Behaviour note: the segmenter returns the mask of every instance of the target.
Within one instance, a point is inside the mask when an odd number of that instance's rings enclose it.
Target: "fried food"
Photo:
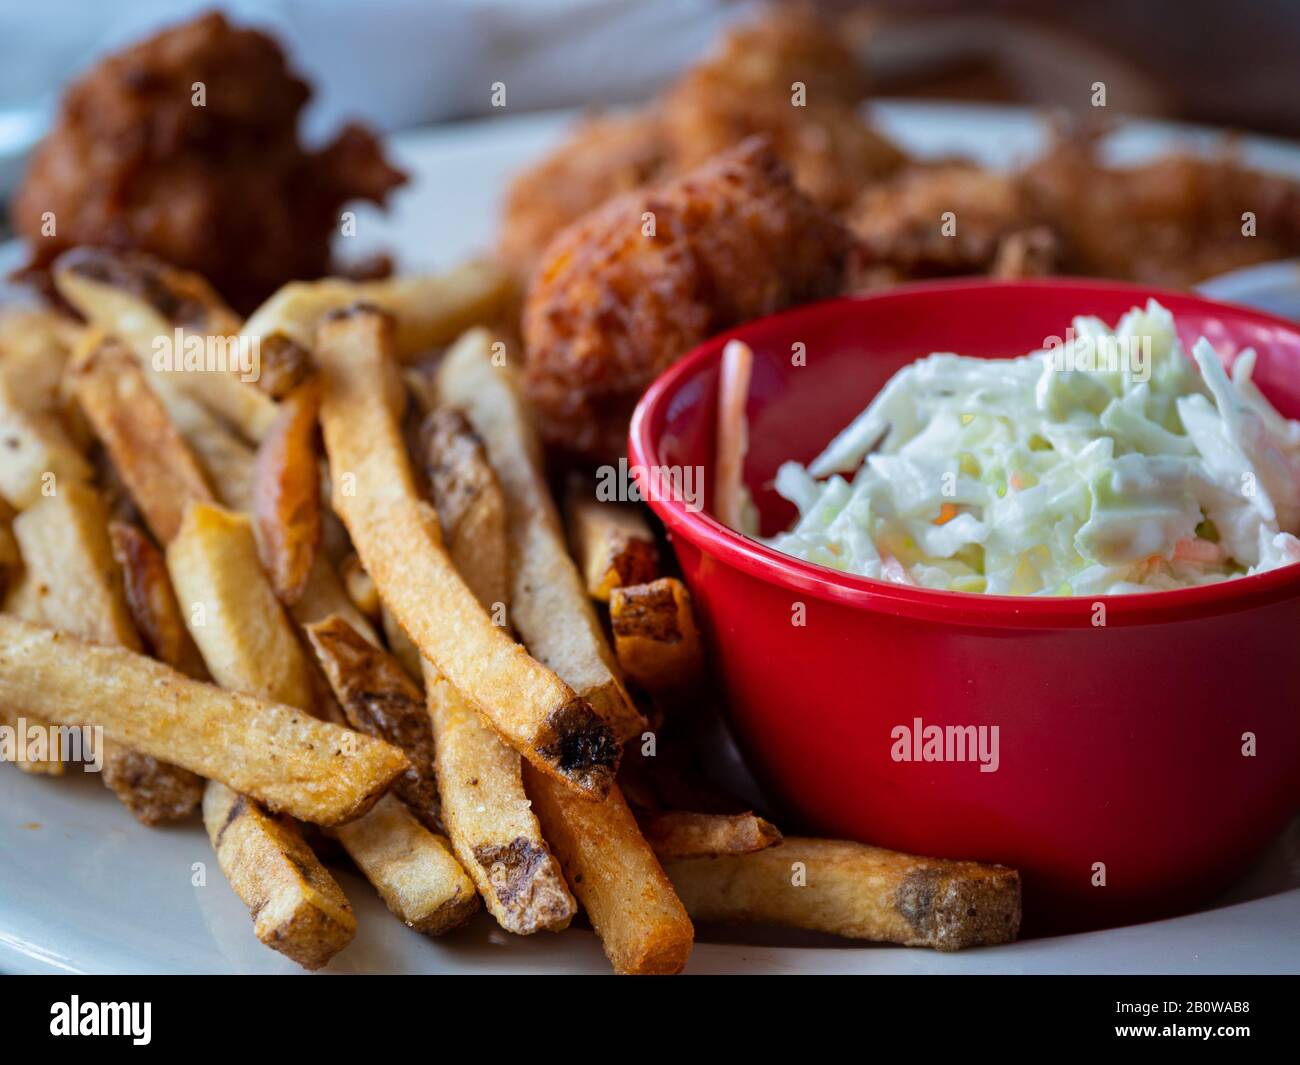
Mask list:
[[[175,265],[200,271],[235,308],[248,311],[286,281],[320,277],[329,271],[331,242],[343,204],[355,199],[383,203],[390,191],[406,179],[386,161],[375,137],[361,126],[348,126],[319,151],[307,151],[298,138],[298,118],[310,95],[309,87],[289,69],[279,44],[261,31],[233,27],[222,14],[210,13],[155,35],[101,61],[68,88],[53,129],[38,148],[11,207],[12,226],[29,244],[32,269],[46,269],[63,250],[79,244],[145,250]],[[57,231],[48,235],[47,212],[57,220]]]
[[[166,562],[176,596],[186,616],[191,619],[188,627],[214,680],[225,688],[250,694],[272,702],[309,710],[314,706],[308,659],[261,566],[250,518],[213,505],[197,502],[189,506],[177,535],[166,546]]]
[[[693,168],[755,134],[767,138],[777,156],[790,167],[798,188],[819,205],[834,210],[846,206],[866,185],[897,170],[906,160],[902,151],[860,117],[857,106],[867,91],[865,74],[839,27],[808,12],[781,11],[730,32],[716,55],[693,68],[668,91],[663,102],[664,124],[676,170]]]
[[[332,278],[311,282],[291,282],[276,292],[244,323],[243,336],[260,339],[263,346],[290,347],[309,353],[314,343],[317,326],[326,315],[356,303],[370,304],[392,315],[395,320],[395,356],[404,363],[450,342],[471,326],[500,317],[515,303],[515,287],[508,272],[491,262],[468,261],[444,273],[406,276],[361,282]]]
[[[343,618],[333,615],[321,621],[305,626],[310,643],[349,724],[357,730],[381,738],[406,752],[411,765],[394,784],[394,791],[430,831],[441,831],[437,783],[434,768],[434,740],[422,692],[393,656],[365,640]]]
[[[647,584],[615,588],[610,601],[610,620],[618,662],[628,676],[651,691],[660,692],[680,691],[698,680],[703,667],[703,652],[689,592],[678,578],[664,577]]]
[[[184,623],[163,555],[143,531],[136,526],[111,520],[108,529],[113,555],[122,572],[126,599],[132,618],[150,653],[156,658],[196,679],[207,679],[207,672],[199,652]]]
[[[658,575],[658,557],[654,536],[643,511],[635,505],[597,499],[582,477],[574,476],[569,484],[565,500],[565,520],[570,544],[590,596],[599,602],[607,602],[616,587],[653,581]]]
[[[774,825],[751,812],[736,814],[716,814],[669,810],[636,810],[635,814],[638,825],[660,861],[744,854],[755,852],[779,844],[783,837]]]
[[[568,880],[597,933],[616,974],[672,974],[683,970],[693,945],[694,931],[690,918],[643,835],[617,785],[600,804],[575,800],[550,780],[525,765],[525,784],[544,833],[560,860]]]
[[[1255,263],[1295,257],[1300,251],[1300,184],[1286,177],[1247,169],[1228,149],[1209,158],[1173,153],[1133,167],[1108,167],[1101,162],[1095,137],[1059,138],[1053,148],[1026,169],[1023,181],[1037,208],[1061,237],[1063,271],[1184,288],[1218,274]],[[1253,235],[1247,235],[1247,212],[1254,221]]]
[[[203,798],[203,822],[223,873],[253,915],[256,938],[306,968],[319,969],[354,938],[357,920],[344,893],[303,839],[296,826],[259,808],[257,804],[222,784],[210,781]]]
[[[647,724],[628,695],[600,622],[566,546],[563,528],[544,476],[541,448],[526,405],[508,368],[493,365],[490,333],[481,329],[469,332],[444,356],[435,381],[440,399],[463,413],[483,442],[505,502],[507,539],[509,545],[510,619],[530,653],[576,691],[612,729],[618,744],[641,732]]]
[[[164,393],[181,392],[236,428],[248,442],[257,442],[275,417],[276,404],[246,376],[260,374],[260,358],[253,358],[257,350],[238,336],[240,321],[203,276],[171,266],[145,253],[78,247],[60,256],[53,266],[53,279],[59,294],[91,324],[121,340],[134,354],[155,388]]]
[[[480,908],[476,887],[441,838],[435,835],[400,801],[391,794],[383,797],[370,811],[355,821],[331,830],[353,860],[379,892],[392,913],[411,928],[426,935],[438,935],[463,925]]]
[[[257,526],[260,557],[279,599],[290,606],[299,599],[309,579],[321,537],[322,520],[316,438],[319,390],[317,381],[308,380],[291,391],[281,403],[277,417],[259,444],[255,467],[253,509]]]
[[[701,921],[762,923],[828,932],[846,937],[947,951],[1013,941],[1019,930],[1021,911],[1020,877],[1016,870],[994,865],[917,857],[856,843],[788,837],[779,845],[740,856],[669,861],[665,867],[692,917]]]
[[[75,356],[72,371],[73,387],[79,403],[152,532],[165,545],[177,534],[186,506],[193,501],[212,501],[213,496],[203,473],[135,359],[120,341],[106,337],[94,338]]]
[[[407,766],[406,756],[385,742],[312,718],[300,710],[198,682],[161,663],[129,650],[85,642],[55,631],[0,614],[0,704],[58,724],[102,726],[107,737],[248,794],[270,808],[313,823],[331,825],[353,820],[371,807]]]
[[[436,511],[419,497],[399,424],[406,395],[395,363],[392,320],[372,307],[356,306],[328,318],[321,324],[315,349],[323,380],[321,419],[333,482],[331,503],[347,527],[363,565],[375,581],[384,602],[413,643],[512,746],[541,769],[592,802],[604,796],[614,775],[619,753],[611,729],[573,689],[531,656],[492,621],[455,569],[442,543]]]
[[[525,936],[541,930],[559,931],[567,927],[578,908],[543,834],[522,783],[522,758],[485,725],[459,692],[425,659],[424,676],[428,710],[435,734],[436,765],[443,819],[457,857],[473,879],[490,913],[504,930]],[[592,805],[577,799],[577,805]]]
[[[498,252],[520,278],[528,278],[550,240],[572,222],[613,197],[657,181],[668,174],[673,164],[662,117],[656,109],[651,108],[625,115],[594,116],[580,123],[560,146],[536,164],[516,174],[507,190],[498,240]]]
[[[1005,277],[1032,276],[1055,272],[1059,267],[1061,244],[1017,174],[992,171],[964,161],[909,167],[866,190],[844,215],[859,243],[854,260],[855,288],[871,288],[904,280],[967,274],[992,274]]]
[[[139,651],[142,645],[129,610],[109,538],[107,508],[95,490],[85,485],[66,484],[54,495],[42,499],[17,517],[14,526],[30,579],[41,589],[40,608],[43,622],[70,635],[100,644]],[[130,748],[109,736],[103,744],[103,782],[142,824],[154,825],[186,819],[197,810],[202,794],[202,781],[190,771]]]
[[[526,386],[546,441],[600,462],[623,454],[628,418],[643,389],[663,370],[708,336],[749,319],[838,291],[850,238],[841,225],[795,189],[788,171],[766,144],[752,139],[681,178],[618,198],[563,231],[548,249],[525,304]]]
[[[508,551],[506,503],[497,477],[488,460],[483,443],[462,413],[451,409],[430,410],[420,428],[420,455],[447,549],[455,567],[487,611],[502,609],[509,600],[510,561]]]

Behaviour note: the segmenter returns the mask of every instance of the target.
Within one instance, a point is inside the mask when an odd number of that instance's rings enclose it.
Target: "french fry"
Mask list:
[[[289,610],[301,627],[324,619],[332,615],[340,616],[369,642],[379,647],[379,638],[369,619],[359,611],[346,592],[335,569],[323,555],[318,554],[315,560],[302,594]]]
[[[107,510],[97,493],[86,485],[65,484],[56,495],[44,498],[15,519],[15,530],[30,577],[44,592],[40,606],[45,623],[81,639],[138,652],[142,646],[131,617],[109,539]],[[198,809],[203,783],[192,773],[110,740],[104,741],[102,780],[142,824],[154,825],[186,818]]]
[[[827,932],[851,938],[933,948],[944,951],[1009,942],[1017,937],[1021,914],[1019,873],[1003,866],[916,857],[852,842],[788,837],[782,844],[742,856],[667,861],[666,869],[691,915],[699,921],[764,923]]]
[[[0,376],[5,379],[11,398],[22,410],[58,413],[61,408],[61,377],[78,329],[74,320],[60,313],[48,310],[9,307],[0,310]]]
[[[522,784],[522,758],[487,727],[454,687],[426,659],[424,676],[428,710],[435,734],[435,754],[443,820],[457,857],[474,881],[490,913],[506,931],[526,935],[541,930],[559,931],[569,926],[577,905],[543,835]],[[594,805],[578,799],[578,805]]]
[[[107,736],[142,752],[221,782],[295,818],[323,825],[341,824],[364,814],[407,766],[405,755],[384,742],[311,718],[299,710],[191,680],[179,672],[135,652],[93,644],[7,616],[0,616],[0,704],[58,724],[101,726]]]
[[[256,803],[218,782],[210,781],[203,797],[204,824],[223,872],[252,914],[256,938],[308,969],[319,969],[354,938],[356,918],[343,891],[306,844],[296,826],[259,808]]]
[[[491,731],[429,660],[422,660],[399,628],[388,636],[396,651],[410,653],[423,670],[429,714],[434,733],[439,785],[447,829],[462,864],[472,875],[490,911],[504,929],[519,934],[566,928],[576,912],[576,903],[530,809],[522,780],[522,758]],[[510,588],[505,578],[508,556],[504,496],[478,439],[471,437],[462,416],[431,423],[449,431],[447,446],[430,449],[427,432],[423,454],[433,484],[442,483],[441,512],[448,548],[466,585],[486,610],[507,602]]]
[[[16,511],[0,497],[0,581],[4,580],[10,575],[22,569],[22,562],[17,543],[12,530],[12,523]]]
[[[188,627],[213,678],[224,687],[275,702],[310,710],[313,704],[308,660],[261,568],[249,518],[209,504],[199,503],[190,506],[178,533],[166,548],[167,569],[183,612],[191,619]]]
[[[688,590],[677,578],[665,577],[648,584],[614,588],[610,602],[610,621],[618,660],[628,676],[648,689],[656,692],[680,690],[697,681],[702,671],[702,648]]]
[[[506,741],[544,772],[595,801],[608,791],[620,753],[611,730],[591,707],[551,671],[533,659],[488,617],[456,571],[442,545],[436,512],[419,498],[398,423],[405,394],[392,357],[392,321],[372,308],[354,307],[322,322],[315,348],[323,379],[322,425],[333,478],[332,504],[348,529],[362,563],[379,588],[383,600],[412,641],[465,696]]]
[[[424,934],[438,935],[463,925],[480,907],[475,885],[442,839],[430,832],[406,805],[390,794],[383,797],[375,807],[356,821],[332,830],[354,861],[380,893],[392,913],[410,927]]]
[[[455,567],[487,611],[502,608],[509,598],[509,561],[505,498],[481,442],[460,412],[440,408],[427,413],[420,430],[420,457],[438,515],[444,543]]]
[[[36,583],[28,579],[24,573],[6,589],[3,607],[4,612],[34,624],[45,624]],[[50,757],[36,758],[26,751],[14,762],[21,770],[35,775],[64,776],[65,765],[61,748],[59,750],[46,752]],[[31,722],[31,715],[19,715],[0,704],[0,723],[16,730],[22,717]],[[46,722],[37,720],[35,724],[44,731],[45,735],[52,738],[59,735]]]
[[[505,498],[510,555],[510,617],[529,652],[581,695],[611,727],[620,743],[642,732],[647,725],[627,693],[589,597],[567,549],[563,530],[542,471],[541,450],[521,395],[505,369],[493,365],[490,334],[478,328],[464,335],[445,356],[437,375],[437,392],[444,403],[463,412],[483,442]]]
[[[356,555],[352,553],[345,557],[339,568],[340,576],[348,596],[354,607],[370,620],[378,620],[381,615],[381,601],[376,587],[373,581],[365,571]]]
[[[256,451],[215,415],[189,396],[164,382],[152,383],[172,423],[185,441],[220,503],[234,510],[251,513],[253,509],[255,464]]]
[[[308,581],[321,536],[320,478],[315,445],[316,418],[319,405],[319,389],[310,380],[294,389],[281,403],[279,413],[260,442],[257,454],[253,504],[262,563],[280,600],[290,605],[298,599]]]
[[[89,481],[93,473],[92,467],[70,438],[59,418],[53,412],[29,409],[6,375],[0,375],[0,497],[11,506],[20,510],[41,498],[43,493],[63,484]]]
[[[489,262],[470,262],[441,275],[419,275],[364,282],[351,282],[338,279],[292,282],[283,287],[249,318],[244,327],[245,336],[260,338],[263,347],[287,341],[305,352],[313,349],[317,325],[327,314],[359,302],[370,304],[395,317],[395,356],[400,362],[446,344],[476,322],[490,321],[507,308],[514,291],[508,272]]]
[[[146,372],[181,390],[230,423],[250,442],[257,442],[273,420],[277,409],[273,400],[250,382],[240,380],[240,321],[201,276],[174,268],[141,253],[96,248],[76,248],[61,255],[51,272],[59,294],[90,323],[120,338]],[[155,357],[162,349],[166,343],[177,369],[155,369]],[[193,359],[192,352],[202,353],[202,360]],[[218,366],[208,366],[208,354]]]
[[[187,629],[174,593],[163,555],[143,531],[133,525],[112,521],[108,528],[113,555],[122,572],[126,601],[136,628],[154,657],[196,679],[207,679],[207,672],[197,647]]]
[[[385,740],[406,752],[412,766],[394,783],[395,792],[430,831],[440,831],[439,799],[434,764],[434,741],[423,693],[393,656],[365,640],[343,618],[332,616],[304,627],[316,657],[351,727]]]
[[[779,844],[784,837],[774,825],[751,812],[739,814],[716,814],[661,810],[636,810],[635,816],[643,834],[661,862],[679,859],[747,854]]]
[[[614,588],[651,582],[659,576],[657,550],[654,536],[641,510],[634,505],[600,500],[589,492],[581,478],[574,477],[569,484],[565,501],[565,516],[569,542],[590,596],[597,601],[608,602]]]
[[[214,501],[205,476],[134,359],[119,342],[107,337],[92,337],[74,357],[72,369],[76,397],[155,537],[164,545],[176,535],[186,506],[193,501]]]
[[[199,503],[189,509],[180,533],[168,548],[168,562],[181,599],[204,603],[206,616],[190,625],[211,673],[227,689],[264,695],[312,713],[316,702],[310,666],[258,560],[249,519]],[[467,918],[475,906],[472,885],[443,842],[410,818],[371,809],[335,835],[400,918],[425,930],[442,931]],[[381,738],[400,739],[417,761],[408,761],[393,787],[421,804],[419,812],[436,826],[436,787],[432,779],[431,737],[420,694],[408,680],[402,688],[399,666],[350,628],[346,647],[339,632],[347,624],[336,618],[323,641],[332,651],[328,674],[352,723]],[[410,713],[403,715],[396,699],[405,696]],[[241,871],[226,870],[233,884]],[[418,743],[421,726],[426,743]]]
[[[645,841],[617,785],[601,804],[576,801],[525,765],[525,783],[545,835],[560,860],[568,880],[593,925],[617,974],[673,974],[685,967],[694,939],[692,922],[651,849]]]

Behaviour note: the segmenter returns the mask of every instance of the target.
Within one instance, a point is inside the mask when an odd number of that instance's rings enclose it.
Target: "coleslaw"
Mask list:
[[[1041,350],[1013,359],[979,359],[937,352],[900,370],[861,414],[806,467],[790,461],[779,468],[774,489],[798,508],[798,518],[790,529],[763,542],[782,552],[841,571],[930,588],[1003,595],[1100,595],[1186,587],[1268,570],[1300,560],[1300,425],[1278,413],[1251,379],[1257,357],[1251,348],[1240,352],[1228,374],[1211,344],[1199,339],[1189,360],[1177,337],[1171,313],[1154,301],[1125,315],[1113,331],[1097,318],[1077,317],[1065,338],[1051,338]]]

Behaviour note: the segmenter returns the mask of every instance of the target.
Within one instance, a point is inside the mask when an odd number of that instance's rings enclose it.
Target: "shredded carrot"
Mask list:
[[[939,516],[933,520],[933,524],[937,526],[941,526],[952,520],[958,513],[958,509],[955,504],[944,502],[941,507]]]
[[[745,410],[753,364],[753,353],[749,346],[737,340],[727,342],[722,354],[719,391],[717,449],[717,486],[714,499],[715,514],[721,523],[739,531],[743,509],[742,480],[743,464],[748,442]]]
[[[1026,486],[1022,475],[1018,472],[1013,472],[1009,479],[1009,483],[1012,488],[1017,491],[1022,490]]]

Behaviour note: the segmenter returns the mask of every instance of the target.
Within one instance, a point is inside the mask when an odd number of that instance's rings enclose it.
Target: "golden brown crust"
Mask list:
[[[203,473],[132,354],[115,339],[103,338],[93,342],[77,357],[73,370],[74,389],[81,407],[110,456],[154,536],[164,545],[177,534],[186,506],[193,501],[213,501],[213,495]]]
[[[653,691],[681,689],[697,680],[703,668],[703,651],[689,592],[678,578],[665,577],[643,585],[614,588],[610,601],[610,620],[616,654],[624,671],[629,677]]]
[[[788,171],[766,144],[754,140],[716,157],[698,169],[662,185],[621,196],[564,230],[548,248],[525,303],[526,387],[546,441],[595,459],[607,460],[623,453],[628,416],[642,390],[664,369],[711,334],[752,318],[838,291],[850,237],[836,221],[796,191]]]
[[[635,815],[639,826],[658,858],[663,861],[687,858],[710,857],[751,853],[781,843],[783,836],[774,825],[751,812],[736,814],[716,814],[669,810],[636,810]]]
[[[665,865],[691,916],[701,921],[766,923],[828,932],[848,937],[948,951],[1015,940],[1021,916],[1020,877],[1016,871],[1002,866],[918,857],[851,842],[787,837],[781,844],[742,856],[678,860]]]
[[[253,506],[257,524],[259,555],[280,601],[290,606],[298,600],[308,582],[321,538],[322,518],[316,439],[316,425],[320,391],[315,381],[307,381],[296,388],[281,401],[279,412],[259,444],[254,471]]]
[[[181,267],[198,270],[236,307],[246,311],[284,282],[326,274],[339,208],[353,198],[381,202],[405,177],[386,163],[376,139],[361,127],[349,126],[321,151],[307,152],[298,140],[297,121],[311,91],[288,67],[280,47],[265,33],[232,26],[216,12],[166,30],[104,59],[69,87],[52,131],[37,149],[25,179],[14,198],[11,216],[15,229],[28,241],[34,267],[45,269],[62,250],[81,244],[145,250]],[[41,231],[46,211],[57,217],[57,236]],[[196,83],[204,85],[204,105],[195,106]]]
[[[219,863],[231,885],[250,910],[257,939],[308,969],[319,969],[353,939],[357,922],[347,898],[302,838],[300,831],[289,821],[269,815],[255,803],[219,783],[209,782],[203,800],[204,823]]]
[[[305,627],[311,646],[351,727],[384,740],[405,751],[411,766],[394,782],[394,790],[430,831],[442,831],[434,761],[434,740],[423,694],[394,657],[366,640],[344,618],[334,615]]]
[[[547,839],[563,865],[566,877],[597,932],[616,974],[670,974],[680,972],[687,962],[695,934],[691,921],[636,823],[619,789],[615,786],[601,804],[575,801],[549,780],[525,766],[525,782]]]

